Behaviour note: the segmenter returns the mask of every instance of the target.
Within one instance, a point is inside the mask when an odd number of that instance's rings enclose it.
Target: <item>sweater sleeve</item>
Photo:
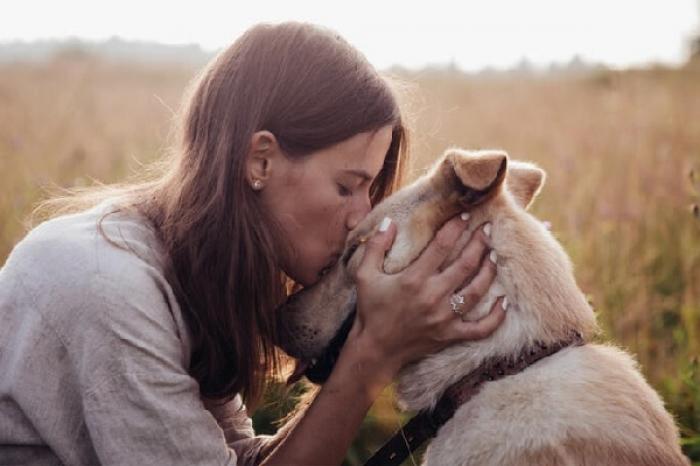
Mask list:
[[[75,363],[82,394],[85,421],[96,453],[102,464],[127,465],[242,465],[255,464],[264,438],[254,436],[251,422],[238,396],[228,404],[224,413],[212,413],[200,398],[198,383],[186,371],[189,355],[184,354],[180,333],[156,276],[147,269],[137,269],[117,280],[110,274],[99,273],[92,277],[91,285],[83,297],[83,320],[79,325],[80,335],[72,334],[69,352]]]
[[[263,459],[260,452],[267,452],[274,444],[277,439],[273,436],[255,436],[250,418],[247,414],[245,406],[241,402],[240,396],[236,396],[232,401],[222,405],[215,402],[205,401],[205,405],[215,418],[222,429],[227,443],[237,454],[240,465],[254,465]]]

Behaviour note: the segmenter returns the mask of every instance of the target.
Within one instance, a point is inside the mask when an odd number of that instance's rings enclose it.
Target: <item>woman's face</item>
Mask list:
[[[386,126],[376,131],[358,134],[344,141],[301,158],[277,157],[271,174],[260,194],[265,206],[282,228],[283,238],[286,243],[286,252],[281,268],[295,281],[305,286],[311,285],[318,280],[325,269],[334,264],[342,251],[347,234],[360,222],[371,209],[369,193],[371,184],[382,168],[385,156],[391,143],[392,127]]]

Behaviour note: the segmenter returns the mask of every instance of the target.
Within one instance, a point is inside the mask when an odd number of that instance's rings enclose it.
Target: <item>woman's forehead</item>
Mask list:
[[[361,133],[319,152],[327,152],[322,158],[324,163],[331,169],[364,178],[374,178],[382,168],[387,151],[391,142],[392,131],[389,125],[376,131]]]

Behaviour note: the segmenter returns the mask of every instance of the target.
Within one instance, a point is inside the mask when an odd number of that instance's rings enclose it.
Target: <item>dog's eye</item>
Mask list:
[[[347,266],[348,263],[359,246],[359,242],[355,244],[351,245],[345,253],[342,260],[344,265]]]
[[[357,241],[348,248],[345,252],[343,256],[342,261],[344,266],[347,266],[354,253],[355,253],[359,246],[364,241]]]

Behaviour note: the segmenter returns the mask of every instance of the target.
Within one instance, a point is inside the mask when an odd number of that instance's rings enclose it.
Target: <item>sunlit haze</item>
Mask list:
[[[524,59],[536,65],[567,62],[576,55],[587,61],[621,67],[659,62],[670,64],[682,63],[687,57],[687,41],[697,31],[700,6],[696,0],[592,0],[580,1],[544,0],[508,0],[447,2],[442,0],[423,2],[360,0],[352,2],[312,1],[293,1],[217,2],[210,0],[193,2],[137,1],[87,1],[69,0],[58,2],[26,0],[4,6],[0,21],[0,41],[78,38],[99,40],[117,36],[130,40],[144,40],[175,44],[198,43],[208,52],[223,47],[253,24],[263,21],[301,20],[322,24],[335,29],[364,52],[374,65],[381,68],[396,65],[413,68],[433,64],[453,63],[467,71],[487,67],[510,67]]]

